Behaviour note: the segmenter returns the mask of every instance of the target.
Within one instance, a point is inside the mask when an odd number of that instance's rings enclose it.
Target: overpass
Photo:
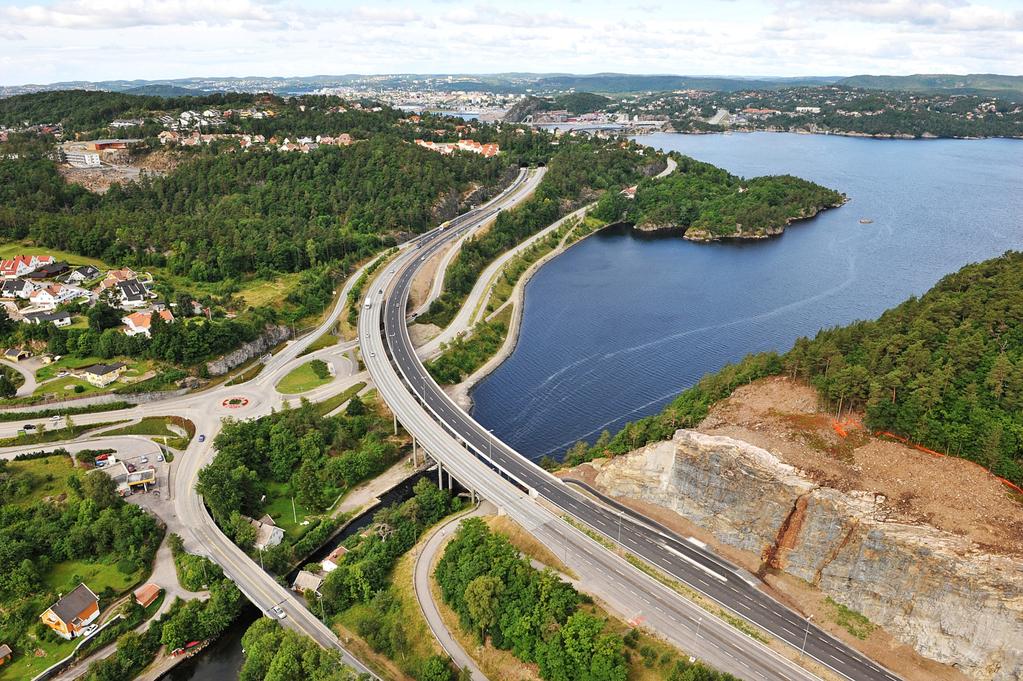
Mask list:
[[[361,308],[359,324],[363,358],[379,392],[405,427],[448,475],[497,505],[557,554],[576,558],[571,564],[613,606],[616,597],[624,613],[638,605],[642,621],[682,647],[714,665],[746,679],[792,680],[817,678],[759,642],[702,611],[557,516],[569,517],[603,537],[603,542],[615,544],[720,605],[727,612],[753,624],[798,652],[840,675],[858,681],[896,681],[898,677],[853,650],[761,591],[754,580],[708,551],[665,529],[573,490],[504,443],[459,408],[433,380],[418,359],[405,322],[410,286],[422,263],[462,234],[454,230],[423,235],[416,249],[400,256],[374,281]],[[470,211],[466,219],[481,219]]]

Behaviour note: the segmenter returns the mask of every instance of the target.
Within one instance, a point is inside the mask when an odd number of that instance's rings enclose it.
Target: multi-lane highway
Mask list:
[[[850,679],[880,681],[898,679],[893,674],[870,661],[765,594],[753,580],[699,546],[669,532],[644,523],[573,490],[492,435],[456,405],[425,371],[408,334],[406,314],[410,284],[421,264],[459,234],[431,233],[418,244],[417,252],[401,256],[374,282],[360,315],[360,340],[367,365],[376,385],[403,424],[425,444],[430,452],[461,480],[495,502],[507,494],[508,482],[547,502],[723,606],[826,667]],[[794,668],[773,658],[770,665],[759,664],[758,677],[781,679],[800,678]],[[772,658],[767,648],[746,637],[740,647],[752,658]],[[726,662],[724,666],[743,676],[751,675]],[[473,469],[472,460],[482,465]]]

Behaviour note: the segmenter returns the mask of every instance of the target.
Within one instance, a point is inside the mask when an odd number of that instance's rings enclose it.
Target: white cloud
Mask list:
[[[273,15],[266,6],[249,0],[220,0],[213,2],[198,0],[68,0],[50,5],[37,4],[21,6],[15,5],[0,11],[0,15],[13,25],[73,29],[101,29],[149,26],[187,25],[198,23],[216,25],[234,21],[257,23],[274,21]]]
[[[279,75],[329,73],[556,71],[760,75],[837,75],[867,72],[886,73],[995,71],[1018,72],[1023,50],[1023,15],[1007,0],[735,0],[710,3],[666,3],[661,0],[631,0],[635,5],[607,0],[517,0],[513,3],[494,0],[85,0],[0,0],[0,41],[0,84],[80,79],[161,78],[208,75]]]

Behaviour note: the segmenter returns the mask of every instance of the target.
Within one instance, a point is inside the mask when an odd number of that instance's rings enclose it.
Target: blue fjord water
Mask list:
[[[641,142],[719,165],[740,176],[792,173],[847,193],[849,203],[791,227],[781,237],[760,241],[706,244],[689,243],[676,236],[646,238],[621,229],[604,231],[576,245],[541,269],[527,285],[521,337],[513,354],[473,391],[474,417],[527,456],[558,455],[579,438],[593,441],[603,428],[613,432],[629,420],[653,413],[702,376],[755,351],[787,350],[798,337],[859,319],[871,319],[910,296],[922,294],[940,278],[966,264],[1023,247],[1023,142],[1011,140],[878,140],[832,136],[758,133],[698,136],[663,134],[640,137]]]

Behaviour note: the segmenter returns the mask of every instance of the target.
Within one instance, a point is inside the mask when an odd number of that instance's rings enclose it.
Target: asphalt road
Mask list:
[[[545,500],[733,612],[825,666],[850,679],[878,681],[899,678],[870,661],[762,592],[752,578],[743,574],[709,552],[672,533],[656,528],[576,492],[504,444],[456,406],[426,373],[409,338],[405,318],[410,284],[421,262],[459,233],[455,230],[450,233],[430,233],[416,253],[400,257],[372,286],[369,306],[362,309],[359,331],[367,366],[379,390],[402,421],[446,466],[462,467],[474,460],[491,472],[456,470],[456,477],[492,500],[509,486],[502,478]],[[748,679],[751,673],[737,667],[756,669],[756,677],[773,679],[814,678],[774,659],[764,666],[769,650],[750,639],[742,636],[743,665],[734,665],[716,655],[707,659]],[[431,435],[428,420],[441,430]],[[713,628],[701,621],[704,630]]]

